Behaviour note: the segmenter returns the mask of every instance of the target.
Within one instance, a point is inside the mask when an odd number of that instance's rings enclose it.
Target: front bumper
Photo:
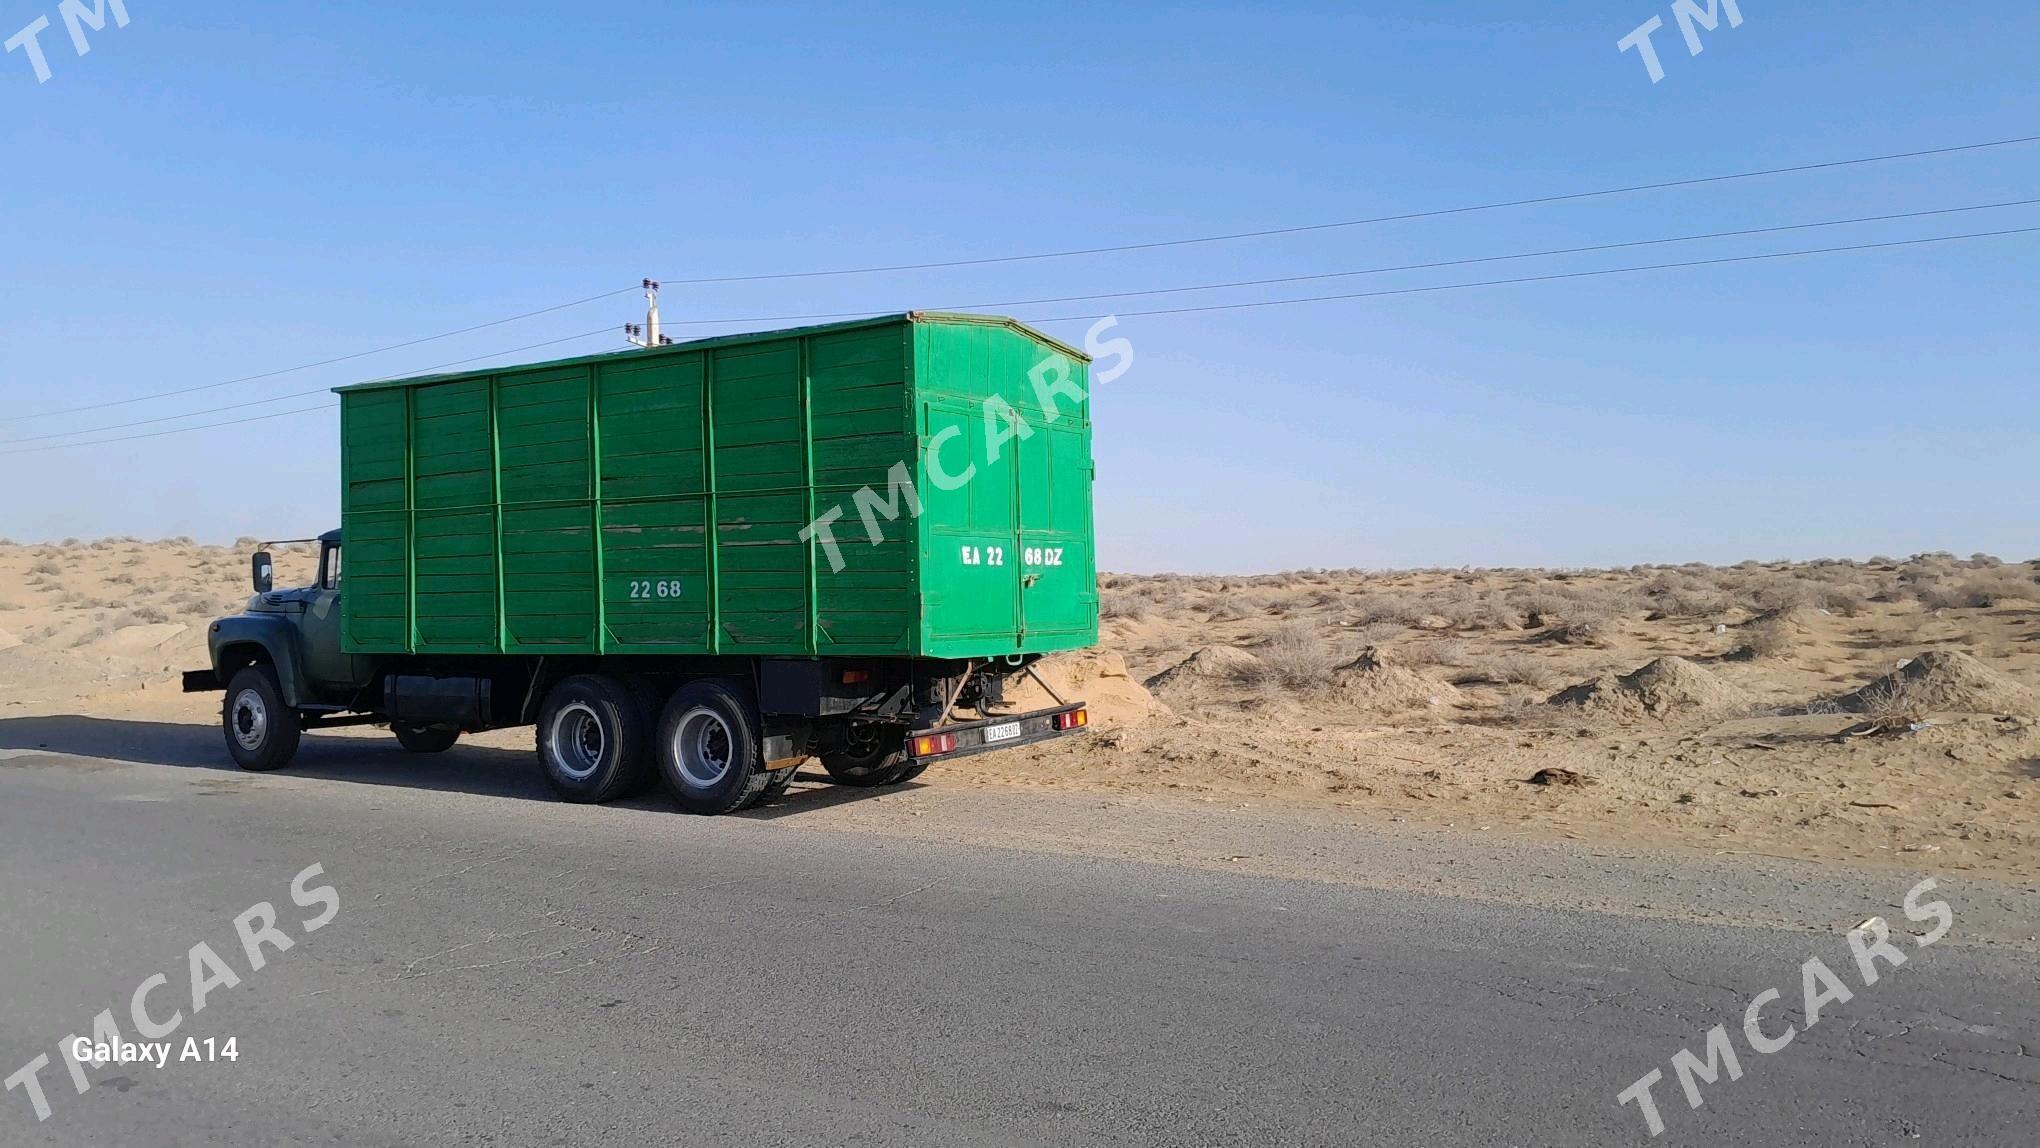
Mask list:
[[[1041,742],[1084,731],[1088,724],[1066,729],[1057,728],[1054,720],[1062,715],[1083,712],[1087,715],[1085,703],[1078,702],[1016,715],[1002,715],[966,723],[943,725],[915,731],[907,738],[908,755],[918,760],[944,760]],[[923,739],[945,735],[954,740],[953,748],[934,753],[920,754],[915,752]],[[1018,727],[1007,736],[997,736],[1010,727]]]
[[[182,692],[191,693],[224,691],[227,684],[221,681],[214,670],[184,671],[182,675]]]

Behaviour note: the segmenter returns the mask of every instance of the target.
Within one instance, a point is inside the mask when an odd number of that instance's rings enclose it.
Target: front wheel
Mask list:
[[[702,680],[683,685],[666,705],[657,736],[656,757],[662,780],[684,811],[716,816],[741,809],[758,800],[773,778],[763,765],[758,716],[748,688],[734,681]]]
[[[392,723],[391,729],[404,749],[414,753],[428,754],[445,752],[454,746],[460,737],[460,730],[404,723]]]
[[[303,727],[298,713],[285,703],[273,668],[253,664],[238,671],[230,681],[222,710],[223,729],[229,753],[244,770],[263,772],[276,770],[287,766],[299,748]]]

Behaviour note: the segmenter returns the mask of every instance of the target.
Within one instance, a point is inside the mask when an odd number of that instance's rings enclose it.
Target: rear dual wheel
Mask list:
[[[601,675],[580,675],[563,680],[549,691],[542,706],[537,729],[537,751],[546,780],[563,800],[578,803],[598,803],[622,797],[641,788],[646,780],[645,758],[651,739],[650,715],[640,692],[615,679]]]
[[[683,811],[714,816],[740,810],[764,798],[782,772],[790,782],[790,771],[768,771],[762,757],[762,739],[756,706],[749,686],[733,680],[701,680],[684,684],[665,705],[655,742],[656,763],[661,778]]]

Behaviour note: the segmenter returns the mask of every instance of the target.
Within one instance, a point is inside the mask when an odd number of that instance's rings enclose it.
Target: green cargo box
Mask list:
[[[1087,355],[1007,318],[912,312],[871,320],[695,341],[665,348],[341,388],[345,559],[344,649],[359,654],[696,654],[969,658],[1084,648],[1098,635]]]

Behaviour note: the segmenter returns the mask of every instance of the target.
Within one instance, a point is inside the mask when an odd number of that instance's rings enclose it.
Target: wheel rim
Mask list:
[[[253,689],[245,689],[235,697],[232,708],[231,732],[236,742],[242,749],[252,752],[260,750],[265,740],[268,721],[267,707],[259,692]]]
[[[685,781],[693,788],[708,789],[718,785],[730,772],[733,760],[733,740],[729,727],[718,714],[706,708],[697,708],[687,713],[679,722],[674,738],[678,769]]]
[[[889,756],[878,727],[870,722],[850,725],[844,736],[844,758],[851,768],[862,771],[869,770]]]
[[[587,703],[574,702],[561,709],[552,722],[548,738],[551,757],[562,773],[573,780],[584,780],[593,775],[601,763],[606,746],[606,737],[600,718]]]

